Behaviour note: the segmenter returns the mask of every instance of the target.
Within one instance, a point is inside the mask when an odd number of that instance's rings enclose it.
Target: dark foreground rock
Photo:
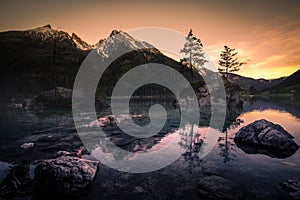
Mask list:
[[[70,153],[66,152],[60,153],[59,157],[55,159],[51,159],[40,161],[37,166],[35,170],[35,175],[36,189],[38,193],[53,193],[65,195],[77,195],[85,191],[91,184],[95,178],[98,167],[99,161],[94,161],[88,160],[76,157]]]
[[[6,176],[0,183],[0,199],[30,199],[30,197],[32,193],[32,178],[29,172],[30,172],[30,163],[28,160],[24,160],[20,162],[19,161],[16,165],[8,167],[8,172]],[[1,179],[5,173],[3,173]]]
[[[282,182],[281,182],[277,184],[277,188],[287,197],[291,200],[300,200],[300,180],[290,180]]]
[[[297,151],[299,147],[293,139],[294,137],[291,135],[279,125],[268,121],[264,119],[260,119],[240,129],[236,134],[234,139],[236,143],[247,145],[253,145],[258,147],[267,148],[271,151],[273,150],[293,152]]]
[[[229,180],[223,178],[218,176],[213,175],[206,177],[202,178],[199,182],[199,186],[198,191],[201,197],[205,199],[214,200],[238,200],[243,199],[243,191],[234,183]]]

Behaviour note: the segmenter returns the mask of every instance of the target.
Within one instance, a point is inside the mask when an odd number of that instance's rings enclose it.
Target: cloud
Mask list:
[[[249,76],[251,74],[252,77],[265,77],[274,78],[290,74],[300,68],[300,19],[292,19],[288,16],[284,15],[282,16],[278,16],[268,23],[263,25],[255,26],[257,27],[246,35],[242,35],[236,40],[227,41],[222,44],[218,43],[209,44],[205,48],[216,64],[219,58],[219,55],[225,44],[235,49],[239,52],[238,56],[240,61],[250,60],[247,65],[245,65],[239,73]]]
[[[267,66],[265,65],[270,64],[277,63],[275,62],[282,59],[286,56],[280,55],[271,55],[273,56],[268,57],[260,62],[256,63],[250,63],[249,66],[251,68],[257,68],[263,66]]]

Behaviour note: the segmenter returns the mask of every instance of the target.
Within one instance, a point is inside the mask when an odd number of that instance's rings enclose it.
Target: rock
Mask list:
[[[32,98],[30,99],[26,99],[26,102],[23,103],[30,109],[34,109],[52,107],[69,107],[71,106],[72,98],[72,90],[67,88],[60,87],[56,87],[56,88],[51,90],[42,92],[36,95]]]
[[[23,109],[23,104],[13,103],[9,105],[8,104],[8,108],[17,109]]]
[[[31,166],[29,161],[27,160],[23,160],[21,161],[17,161],[17,163],[13,165],[8,165],[7,172],[2,174],[0,185],[0,198],[1,200],[6,199],[28,199],[32,191],[32,182],[33,184],[32,178],[30,174],[30,168]]]
[[[32,99],[24,99],[22,106],[25,108],[23,109],[27,109],[25,110],[29,109],[31,102],[32,104]]]
[[[292,135],[291,135],[279,125],[278,124],[274,124],[264,119],[262,119],[254,122],[240,129],[236,134],[234,140],[238,143],[249,145],[256,145],[254,146],[269,148],[274,150],[278,150],[293,151],[293,152],[297,151],[299,147],[295,142]]]
[[[199,88],[199,92],[197,96],[198,96],[198,100],[199,106],[210,106],[211,104],[211,99],[208,89],[206,85],[204,85]]]
[[[110,115],[108,116],[99,118],[99,119],[88,124],[87,127],[93,128],[97,127],[101,127],[116,126],[118,122],[118,119],[112,115]]]
[[[281,182],[276,185],[279,190],[287,197],[291,200],[300,200],[300,180],[290,180],[282,182]]]
[[[74,156],[77,154],[66,151],[58,151],[55,155],[55,157],[66,156]]]
[[[130,119],[141,119],[146,117],[143,115],[120,115],[116,116],[112,115],[109,115],[105,117],[102,117],[94,121],[93,121],[86,125],[83,125],[79,128],[88,128],[105,127],[105,128],[112,127],[117,127],[117,125],[123,121]]]
[[[72,96],[72,90],[67,88],[60,87],[56,87],[56,88],[49,91],[46,91],[39,94],[37,98],[47,98],[49,100],[55,100],[59,99],[66,100],[71,100]]]
[[[61,139],[55,135],[51,135],[45,134],[43,135],[34,135],[32,139],[34,139],[35,137],[36,142],[55,142]]]
[[[146,191],[140,186],[136,186],[134,189],[133,193],[142,193]]]
[[[201,197],[212,200],[239,200],[243,198],[243,191],[234,183],[229,180],[223,178],[218,176],[214,175],[202,178],[199,182],[199,186],[198,191]]]
[[[226,98],[227,100],[227,105],[229,108],[236,107],[243,107],[243,98],[241,94],[237,91],[230,91],[232,92],[227,92]]]
[[[25,143],[20,146],[20,147],[25,149],[34,147],[34,143]]]
[[[206,93],[208,90],[206,85],[205,85],[201,87],[200,86],[199,91],[201,93]]]
[[[200,93],[201,97],[206,97],[210,94],[207,92],[203,93]]]
[[[51,159],[45,160],[40,161],[36,167],[35,172],[35,179],[38,192],[55,193],[67,195],[75,195],[79,194],[87,189],[91,184],[95,178],[98,167],[99,161],[93,161],[71,156],[70,157],[68,152],[58,152],[58,155],[63,155],[55,159]]]
[[[205,97],[200,97],[198,101],[199,102],[199,106],[207,106],[211,105],[210,96],[209,95]]]

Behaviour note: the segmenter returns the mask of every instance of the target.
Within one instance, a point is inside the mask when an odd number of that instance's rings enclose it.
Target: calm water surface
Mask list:
[[[291,104],[285,105],[263,100],[245,101],[243,110],[234,117],[243,121],[243,123],[238,123],[233,120],[227,122],[228,126],[226,130],[222,132],[214,130],[220,136],[212,150],[204,159],[197,158],[197,151],[194,143],[177,161],[158,171],[142,174],[133,174],[117,171],[101,164],[95,181],[89,193],[81,198],[86,199],[129,199],[133,198],[152,199],[166,199],[170,198],[181,199],[200,199],[197,193],[197,183],[203,176],[214,174],[224,177],[240,185],[244,190],[248,199],[278,199],[282,198],[274,185],[278,182],[300,177],[300,151],[286,158],[281,158],[250,152],[246,153],[235,144],[233,140],[235,133],[242,127],[256,120],[263,119],[279,124],[295,137],[295,141],[300,145],[300,109]],[[34,114],[26,111],[20,111],[8,110],[2,105],[0,120],[0,161],[0,179],[5,178],[6,171],[11,165],[19,164],[21,160],[28,160],[32,163],[38,159],[50,158],[58,149],[75,150],[82,145],[76,133],[71,113],[65,112],[59,112]],[[126,142],[120,146],[125,149],[132,151],[151,151],[167,142],[176,128],[178,121],[178,112],[172,108],[170,103],[164,104],[168,111],[169,119],[162,131],[161,136],[146,140],[132,140],[125,138]],[[202,138],[210,127],[201,126],[193,128],[193,138]],[[35,147],[28,149],[23,149],[19,146],[26,142],[35,142]],[[106,133],[113,140],[119,137],[123,138],[122,134],[113,135],[112,133]],[[183,146],[188,139],[187,135],[182,135],[182,141],[179,145]],[[140,108],[148,104],[139,103],[132,104]],[[108,112],[103,112],[98,115],[105,116]],[[86,118],[87,124],[90,118]],[[31,171],[35,166],[31,165]],[[98,151],[96,147],[94,153]]]

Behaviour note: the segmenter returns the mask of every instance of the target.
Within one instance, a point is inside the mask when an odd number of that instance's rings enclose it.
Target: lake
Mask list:
[[[265,119],[280,125],[295,137],[295,141],[300,145],[300,109],[291,102],[285,103],[281,100],[248,99],[244,103],[243,109],[233,115],[226,122],[226,126],[223,131],[213,130],[221,134],[214,147],[206,157],[202,158],[197,157],[197,152],[194,147],[189,149],[176,161],[164,168],[153,172],[134,174],[118,171],[101,164],[98,173],[91,189],[80,198],[85,199],[188,199],[200,199],[197,193],[197,183],[203,176],[214,174],[226,178],[242,187],[246,195],[246,199],[283,199],[275,187],[276,183],[300,176],[300,150],[288,157],[283,158],[276,155],[272,156],[258,153],[254,150],[246,151],[236,145],[233,139],[235,134],[240,128],[260,119]],[[3,180],[9,168],[13,165],[22,165],[22,163],[29,163],[28,168],[29,175],[33,177],[34,161],[40,159],[51,158],[55,152],[61,149],[72,151],[79,149],[82,144],[76,132],[71,112],[63,111],[56,111],[36,113],[20,110],[9,110],[2,104],[0,120],[1,125],[0,148],[0,179]],[[164,102],[164,106],[168,112],[168,120],[159,137],[155,136],[150,139],[135,139],[124,137],[124,133],[116,129],[106,130],[107,136],[122,148],[133,152],[150,151],[164,144],[176,129],[179,114],[178,110],[173,108],[171,102]],[[193,137],[199,137],[211,128],[200,123],[199,127],[193,127]],[[138,101],[132,103],[132,110],[133,114],[136,108],[146,111],[150,104]],[[34,148],[22,149],[21,145],[30,142],[34,143]],[[149,123],[149,118],[137,122],[143,125]],[[99,117],[107,115],[110,111],[98,112]],[[181,136],[182,140],[187,142],[187,137]],[[94,159],[90,154],[83,157]],[[99,149],[95,148],[93,153],[97,153]],[[183,142],[177,145],[185,146]],[[89,122],[88,116],[85,123]]]

